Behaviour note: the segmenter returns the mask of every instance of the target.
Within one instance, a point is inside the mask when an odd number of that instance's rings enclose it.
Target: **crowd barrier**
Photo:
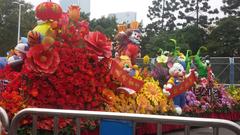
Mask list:
[[[122,121],[128,121],[133,123],[133,130],[132,134],[135,135],[136,133],[136,126],[135,128],[136,123],[157,123],[157,135],[162,135],[162,125],[167,124],[171,124],[184,125],[185,129],[184,134],[189,135],[190,134],[190,130],[192,126],[205,127],[213,127],[213,135],[218,135],[219,131],[219,128],[225,128],[234,132],[238,135],[240,134],[240,127],[238,124],[228,120],[208,118],[183,117],[175,116],[160,115],[138,114],[128,113],[106,112],[91,111],[71,110],[56,109],[34,108],[30,108],[24,109],[17,113],[12,120],[10,124],[8,118],[4,109],[0,108],[0,116],[2,125],[6,131],[6,134],[11,135],[17,135],[17,130],[19,127],[19,122],[28,116],[32,116],[32,135],[37,135],[37,124],[38,118],[45,117],[53,117],[54,121],[53,131],[54,135],[57,135],[59,131],[58,126],[58,121],[60,117],[73,119],[76,123],[76,135],[81,135],[81,129],[80,124],[81,126],[80,118],[98,119],[103,120],[109,119]],[[109,133],[111,130],[109,128]],[[101,135],[105,135],[100,133]]]

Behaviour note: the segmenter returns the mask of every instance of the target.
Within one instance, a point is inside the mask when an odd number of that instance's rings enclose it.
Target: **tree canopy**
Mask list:
[[[209,17],[210,14],[216,14],[219,12],[218,9],[212,9],[210,5],[208,4],[209,0],[169,0],[153,0],[152,5],[153,6],[149,6],[149,8],[147,16],[152,20],[152,23],[147,27],[150,27],[149,30],[153,30],[151,29],[154,28],[154,31],[158,32],[161,30],[174,30],[177,28],[183,28],[188,25],[196,24],[197,26],[199,25],[203,27],[207,27],[208,25],[213,23],[214,20],[218,20],[218,17]]]
[[[1,47],[0,54],[4,56],[5,54],[6,56],[6,52],[12,48],[17,44],[17,40],[18,22],[19,5],[14,3],[15,2],[19,2],[16,0],[0,0],[0,45]],[[21,10],[21,31],[20,35],[22,36],[26,36],[28,31],[33,28],[36,23],[36,21],[34,15],[33,6],[30,4],[23,1],[20,3],[23,4]]]

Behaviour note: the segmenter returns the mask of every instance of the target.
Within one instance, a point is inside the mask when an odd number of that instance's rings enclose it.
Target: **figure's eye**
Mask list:
[[[129,68],[129,65],[127,64],[124,65],[126,66],[124,67]]]
[[[181,69],[178,69],[179,72],[181,72]]]

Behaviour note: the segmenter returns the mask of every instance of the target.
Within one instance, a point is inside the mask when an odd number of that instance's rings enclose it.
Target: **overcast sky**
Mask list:
[[[91,19],[94,18],[99,18],[102,16],[107,15],[110,13],[122,12],[129,11],[133,11],[137,13],[137,21],[143,21],[144,25],[145,25],[151,21],[147,18],[148,8],[148,6],[151,5],[152,0],[91,0]],[[212,7],[220,7],[221,3],[222,5],[222,0],[209,0]],[[37,5],[42,2],[48,1],[46,0],[24,0],[31,3],[36,6]],[[52,0],[52,2],[60,3],[59,2],[59,0]]]

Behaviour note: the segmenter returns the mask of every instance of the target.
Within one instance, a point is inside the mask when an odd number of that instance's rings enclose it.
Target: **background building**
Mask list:
[[[60,4],[63,9],[64,13],[65,12],[67,11],[69,6],[74,4],[75,5],[79,5],[81,9],[81,12],[90,13],[90,0],[60,0]]]
[[[123,22],[127,23],[131,23],[132,21],[136,21],[136,15],[137,17],[136,12],[121,12],[117,13],[112,13],[107,16],[112,17],[114,17],[115,15],[117,23],[123,23]]]

